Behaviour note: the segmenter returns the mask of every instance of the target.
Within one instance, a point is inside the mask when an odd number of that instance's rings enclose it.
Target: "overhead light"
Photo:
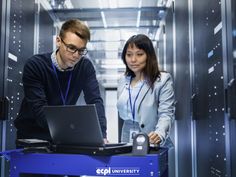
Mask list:
[[[140,0],[138,6],[138,8],[141,8],[142,6],[142,0]]]
[[[140,26],[140,22],[141,12],[140,10],[138,11],[137,20],[136,27],[139,27]]]
[[[50,2],[52,7],[55,7],[56,4],[55,0],[51,0],[51,2]]]
[[[171,7],[171,6],[173,2],[173,0],[167,0],[166,6],[167,8]]]
[[[137,16],[137,20],[136,25],[137,29],[140,25],[140,24],[141,10],[139,10]],[[142,0],[139,0],[138,8],[140,9],[142,6]]]
[[[66,0],[64,3],[65,6],[69,9],[75,8],[74,7],[71,2],[71,0]]]
[[[102,19],[104,27],[105,28],[107,28],[107,24],[104,12],[102,10],[101,12]]]

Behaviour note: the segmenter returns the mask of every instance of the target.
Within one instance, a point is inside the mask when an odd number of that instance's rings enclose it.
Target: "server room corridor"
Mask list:
[[[110,142],[120,142],[122,121],[118,115],[117,107],[117,89],[119,77],[125,72],[125,66],[121,58],[122,50],[129,37],[136,34],[145,34],[151,39],[157,56],[160,69],[170,73],[174,80],[175,104],[175,118],[170,134],[174,147],[168,150],[168,177],[236,177],[236,80],[236,0],[230,0],[0,0],[1,19],[0,54],[0,152],[15,150],[16,130],[13,122],[19,113],[20,105],[24,96],[22,78],[24,64],[28,58],[35,54],[56,51],[55,41],[62,23],[70,19],[78,19],[85,22],[91,32],[91,38],[87,45],[88,52],[86,55],[94,65],[101,94],[104,102],[107,121],[107,134]],[[11,160],[2,157],[0,161],[0,177],[10,177]],[[76,104],[84,104],[83,94]]]

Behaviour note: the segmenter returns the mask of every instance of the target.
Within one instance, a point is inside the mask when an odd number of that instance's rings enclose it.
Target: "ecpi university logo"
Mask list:
[[[111,175],[109,176],[114,175],[112,176],[119,175],[139,175],[140,171],[140,168],[136,167],[100,167],[96,168],[96,175],[104,175],[102,176]]]

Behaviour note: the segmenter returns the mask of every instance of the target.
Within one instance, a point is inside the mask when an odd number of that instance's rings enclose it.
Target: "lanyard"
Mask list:
[[[129,92],[129,97],[130,107],[132,115],[133,120],[134,122],[135,116],[135,105],[138,97],[140,93],[143,86],[144,86],[144,81],[142,84],[134,100],[134,102],[132,106],[131,93],[131,87],[130,89],[131,85],[132,78],[130,79],[129,90],[128,88]]]
[[[65,95],[63,94],[61,86],[59,80],[57,72],[55,67],[53,63],[52,64],[52,65],[55,75],[56,76],[60,91],[60,95],[63,102],[63,105],[66,105],[66,102],[70,86],[70,84],[72,76],[72,71],[70,71],[69,79],[67,83],[67,87]]]

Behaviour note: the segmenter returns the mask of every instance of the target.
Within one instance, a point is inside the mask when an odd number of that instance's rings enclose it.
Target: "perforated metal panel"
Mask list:
[[[35,15],[38,4],[35,4],[35,1],[27,0],[12,0],[10,6],[10,16],[9,41],[8,64],[7,71],[8,73],[6,81],[7,83],[7,95],[10,100],[10,106],[9,121],[7,121],[6,130],[6,149],[14,149],[15,147],[16,130],[13,123],[14,119],[17,117],[20,107],[22,99],[24,95],[23,91],[22,76],[23,68],[26,60],[34,54],[34,47],[35,23]],[[41,35],[39,35],[39,39],[41,43],[40,49],[42,49],[38,51],[44,51],[47,49],[52,49],[52,32],[48,34],[47,30],[53,28],[53,23],[49,15],[47,17],[44,11],[40,14],[42,17],[42,22]],[[3,176],[8,176],[9,163],[8,161],[5,168],[6,174]],[[48,26],[45,29],[44,21]],[[45,44],[48,42],[48,45]]]
[[[222,49],[222,32],[221,9],[221,0],[215,1],[193,1],[194,39],[194,67],[195,71],[194,76],[194,90],[196,97],[193,104],[194,112],[194,118],[196,119],[197,163],[197,175],[203,177],[220,177],[227,176],[226,169],[225,138],[224,109],[223,64]]]
[[[17,117],[23,95],[22,75],[24,63],[25,63],[26,59],[33,55],[34,37],[34,1],[29,1],[26,3],[22,0],[18,0],[16,1],[11,1],[10,26],[9,46],[8,61],[8,75],[7,79],[8,83],[8,96],[10,100],[10,118],[9,123],[7,129],[7,148],[9,149],[15,147],[15,129],[13,124],[13,120]]]

